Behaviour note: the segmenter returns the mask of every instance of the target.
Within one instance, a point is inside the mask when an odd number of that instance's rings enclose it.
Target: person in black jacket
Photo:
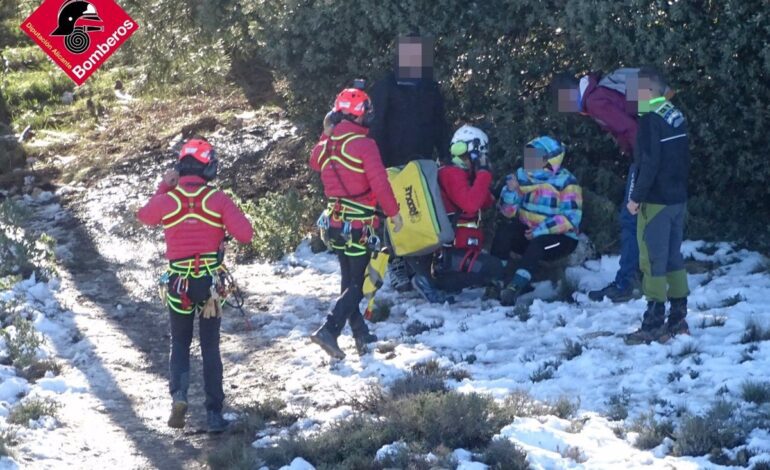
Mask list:
[[[641,69],[639,75],[639,95],[638,99],[640,116],[635,148],[635,162],[639,169],[627,207],[632,214],[638,214],[637,236],[640,250],[640,267],[643,273],[643,291],[649,302],[640,329],[625,338],[629,344],[648,343],[654,340],[664,342],[676,334],[689,334],[689,329],[686,321],[688,288],[687,277],[680,248],[682,240],[687,197],[687,183],[689,168],[689,156],[687,123],[682,113],[664,97],[665,83],[656,71],[649,69]],[[670,313],[666,320],[665,301],[670,301]]]
[[[449,146],[450,134],[445,115],[444,100],[439,85],[433,78],[433,40],[412,35],[398,38],[394,69],[373,85],[371,95],[374,113],[369,135],[376,141],[385,167],[401,166],[417,159],[439,159],[445,162],[450,162]],[[394,289],[402,292],[411,289],[409,272],[405,258],[393,257],[389,265],[389,274],[391,285]],[[409,267],[413,273],[428,274],[427,269],[431,263],[431,257],[409,259]]]
[[[444,101],[439,85],[433,78],[433,45],[429,38],[411,36],[398,38],[395,69],[373,85],[371,95],[374,112],[374,117],[369,133],[376,141],[386,167],[401,166],[413,160],[422,158],[433,159],[437,157],[445,161],[449,161],[449,128],[445,116]]]

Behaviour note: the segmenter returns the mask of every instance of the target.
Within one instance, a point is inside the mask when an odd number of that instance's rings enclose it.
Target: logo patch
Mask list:
[[[417,203],[414,197],[413,191],[413,186],[410,185],[404,188],[405,192],[405,200],[408,207],[409,216],[411,222],[416,223],[421,220],[421,214],[418,208]]]
[[[97,69],[138,29],[138,24],[119,6],[112,0],[46,0],[21,24],[21,29],[36,42],[51,59],[78,85],[82,85],[90,76]]]

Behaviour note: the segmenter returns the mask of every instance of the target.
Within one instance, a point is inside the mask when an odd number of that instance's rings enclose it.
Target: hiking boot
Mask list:
[[[482,300],[500,300],[501,286],[497,284],[491,284],[485,288]]]
[[[345,353],[340,348],[337,342],[337,338],[331,333],[325,325],[324,325],[311,335],[310,338],[312,342],[318,345],[328,354],[333,358],[344,359]]]
[[[514,306],[520,296],[532,290],[530,286],[530,279],[519,274],[516,274],[510,284],[500,291],[500,303],[504,306]]]
[[[396,258],[393,258],[388,268],[388,272],[390,277],[390,283],[392,288],[398,292],[405,292],[412,289],[412,285],[410,282],[406,261],[401,256]]]
[[[649,301],[648,305],[643,317],[641,328],[636,331],[625,336],[625,342],[628,344],[648,344],[665,336],[667,330],[664,324],[665,316],[665,303],[661,302]]]
[[[606,297],[613,303],[627,302],[628,301],[638,297],[632,285],[627,288],[623,289],[616,283],[614,282],[601,289],[588,292],[589,299],[593,301],[601,301]]]
[[[367,331],[364,335],[354,335],[355,348],[359,355],[361,356],[365,355],[368,351],[367,345],[377,341],[379,337]]]
[[[221,412],[211,410],[207,410],[207,425],[209,433],[220,433],[226,430],[229,424],[229,423],[223,416]]]
[[[186,412],[188,408],[188,402],[181,400],[174,400],[172,404],[172,410],[169,418],[167,423],[169,427],[179,429],[184,428],[185,424],[185,418]]]
[[[445,294],[432,286],[429,279],[423,275],[416,274],[411,281],[413,287],[425,300],[431,303],[443,304],[445,302],[454,303],[454,298]]]

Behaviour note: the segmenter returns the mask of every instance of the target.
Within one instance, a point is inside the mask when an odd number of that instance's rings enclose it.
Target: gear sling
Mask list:
[[[212,299],[210,308],[214,308],[213,315],[218,317],[229,291],[225,286],[227,271],[217,252],[197,254],[191,257],[169,261],[168,269],[161,278],[161,288],[166,291],[163,299],[172,311],[181,314],[188,315],[204,309],[206,303]],[[162,219],[164,229],[169,229],[189,219],[195,219],[217,228],[224,228],[221,214],[211,210],[206,205],[207,200],[218,191],[212,187],[203,185],[197,191],[188,192],[178,186],[167,193],[177,204],[177,208]]]
[[[340,184],[349,193],[341,197],[330,197],[326,210],[321,215],[317,223],[320,229],[322,239],[330,248],[343,251],[346,256],[364,256],[372,245],[380,242],[373,229],[374,218],[377,214],[374,206],[368,205],[352,200],[368,194],[370,190],[357,194],[350,194],[336,167],[333,163],[330,167]],[[362,134],[351,132],[338,136],[332,136],[323,143],[323,148],[318,158],[320,168],[322,172],[333,162],[340,164],[348,170],[362,175],[364,171],[362,160],[353,156],[346,152],[346,146],[353,140],[367,137]],[[329,228],[341,228],[340,236],[329,237]],[[361,232],[359,237],[354,237],[354,225],[360,225]],[[333,144],[329,150],[328,146],[329,141]]]

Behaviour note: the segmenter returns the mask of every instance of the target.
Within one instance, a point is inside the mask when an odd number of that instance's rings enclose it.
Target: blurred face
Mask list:
[[[579,102],[579,90],[572,88],[562,89],[557,90],[557,98],[556,107],[558,112],[569,113],[574,113],[579,111],[578,100]]]
[[[652,111],[653,105],[650,101],[660,96],[653,91],[650,83],[646,80],[642,79],[639,84],[639,88],[637,90],[637,95],[638,99],[637,106],[638,113],[646,113]]]
[[[402,37],[398,39],[397,50],[397,58],[398,66],[396,72],[398,79],[419,79],[425,77],[429,78],[432,77],[433,56],[433,47],[432,42],[429,38],[411,37]]]
[[[529,147],[524,148],[524,169],[529,172],[540,170],[544,168],[546,163],[545,156],[545,152],[540,149]]]

